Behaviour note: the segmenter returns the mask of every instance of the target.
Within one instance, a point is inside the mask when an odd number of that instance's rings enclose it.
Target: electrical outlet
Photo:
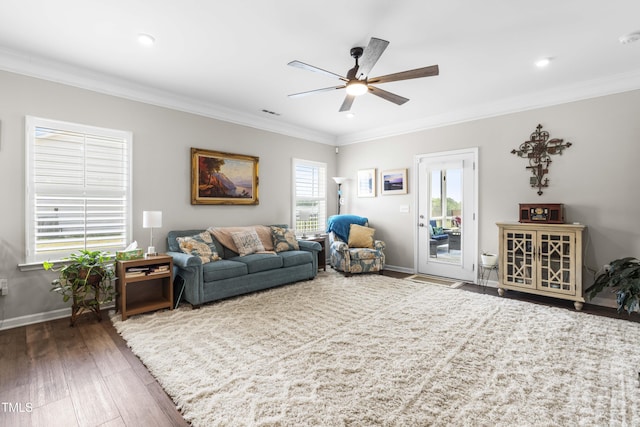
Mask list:
[[[5,296],[8,294],[8,281],[6,278],[2,278],[1,280],[0,278],[0,295]]]

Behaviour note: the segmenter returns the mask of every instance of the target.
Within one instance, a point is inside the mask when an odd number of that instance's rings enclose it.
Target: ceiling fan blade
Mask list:
[[[330,91],[341,89],[345,88],[347,86],[343,85],[338,86],[330,87],[318,89],[287,95],[290,97],[300,97],[312,94]]]
[[[386,100],[394,103],[398,105],[402,105],[408,101],[409,99],[381,89],[373,86],[369,86],[369,91],[373,94]]]
[[[438,65],[430,66],[396,73],[369,79],[368,82],[371,83],[382,83],[426,77],[433,76],[437,76],[439,73],[439,69]]]
[[[364,50],[361,60],[359,61],[358,78],[368,77],[370,72],[377,62],[382,54],[389,44],[388,41],[372,37],[368,45]]]
[[[355,99],[355,96],[351,95],[346,95],[342,105],[339,110],[341,112],[349,111]]]
[[[323,74],[330,77],[336,77],[344,81],[347,81],[347,79],[337,74],[305,63],[295,60],[288,63],[289,66],[291,66],[302,69],[318,73]]]

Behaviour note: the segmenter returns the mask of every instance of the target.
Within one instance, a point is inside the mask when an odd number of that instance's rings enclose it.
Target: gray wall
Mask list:
[[[479,249],[497,251],[498,243],[496,221],[518,221],[518,203],[565,203],[567,222],[579,222],[587,225],[585,265],[595,270],[614,259],[626,256],[640,256],[640,200],[637,189],[640,178],[640,90],[619,94],[422,131],[365,143],[340,147],[338,158],[338,173],[350,179],[344,186],[346,200],[345,212],[362,214],[368,217],[378,236],[388,242],[387,263],[408,270],[413,270],[415,218],[415,189],[413,160],[415,155],[479,146]],[[527,160],[509,153],[528,138],[539,123],[550,132],[551,138],[561,138],[574,144],[561,155],[554,155],[549,170],[549,186],[540,197],[528,184],[530,172],[526,170]],[[379,174],[381,170],[408,168],[408,195],[379,196]],[[358,169],[378,168],[378,198],[357,198],[355,185]],[[593,274],[584,270],[585,287],[593,282]],[[409,214],[399,212],[400,205],[410,205]],[[611,305],[611,298],[597,300],[600,304]]]
[[[19,324],[22,316],[35,316],[25,320],[37,320],[39,314],[67,307],[58,295],[49,292],[54,273],[41,271],[20,271],[17,266],[24,262],[25,244],[24,227],[25,183],[24,121],[27,115],[124,130],[133,131],[133,237],[145,249],[149,241],[149,230],[142,228],[142,210],[159,210],[163,211],[163,228],[153,232],[157,250],[166,250],[166,232],[175,229],[206,227],[213,225],[241,225],[277,223],[291,223],[291,162],[292,157],[327,162],[329,177],[335,173],[336,156],[334,147],[194,115],[6,72],[0,72],[0,171],[2,211],[0,225],[0,277],[9,278],[9,295],[0,298],[0,329],[4,320]],[[190,147],[250,155],[259,157],[259,206],[214,206],[190,204]],[[330,198],[329,210],[335,210],[335,200]]]
[[[0,327],[38,319],[65,307],[58,295],[48,292],[54,274],[40,270],[23,272],[16,266],[24,261],[24,117],[28,115],[132,131],[134,136],[133,236],[143,247],[147,245],[149,233],[142,228],[142,210],[163,210],[163,228],[154,233],[159,251],[165,249],[164,237],[169,230],[214,225],[290,222],[291,157],[327,162],[329,176],[342,175],[351,179],[344,187],[347,202],[343,211],[368,216],[378,236],[388,242],[387,259],[389,265],[405,270],[413,270],[414,202],[413,161],[415,155],[479,146],[479,249],[498,250],[496,220],[516,220],[518,203],[529,202],[564,203],[567,207],[567,220],[588,225],[585,265],[593,269],[621,256],[640,256],[640,228],[637,224],[640,206],[635,187],[640,180],[640,170],[636,167],[640,154],[640,91],[631,92],[438,128],[342,147],[336,156],[333,147],[41,80],[0,71],[0,171],[2,210],[0,225],[0,276],[9,278],[9,296],[0,297]],[[260,157],[260,206],[191,206],[190,201],[190,146]],[[555,137],[574,143],[562,156],[554,156],[550,169],[550,186],[541,197],[529,186],[525,160],[509,153],[527,139],[539,122]],[[376,168],[380,170],[409,168],[408,195],[357,198],[354,185],[358,169]],[[329,214],[335,213],[335,197],[329,194]],[[399,213],[399,205],[410,205],[409,214]],[[585,287],[593,280],[586,274]],[[604,300],[600,303],[611,305],[611,299]],[[330,181],[330,193],[336,186]]]

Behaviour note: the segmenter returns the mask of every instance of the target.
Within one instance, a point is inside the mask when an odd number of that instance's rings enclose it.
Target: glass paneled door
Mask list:
[[[477,256],[477,230],[475,218],[476,204],[476,180],[475,161],[477,149],[418,156],[418,224],[418,273],[428,274],[475,282],[475,260]]]

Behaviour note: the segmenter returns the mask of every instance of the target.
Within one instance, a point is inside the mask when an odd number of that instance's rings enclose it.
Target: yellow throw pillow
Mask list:
[[[348,246],[355,248],[374,248],[374,241],[373,237],[375,232],[375,229],[358,225],[356,224],[351,224],[350,229],[348,241]]]

